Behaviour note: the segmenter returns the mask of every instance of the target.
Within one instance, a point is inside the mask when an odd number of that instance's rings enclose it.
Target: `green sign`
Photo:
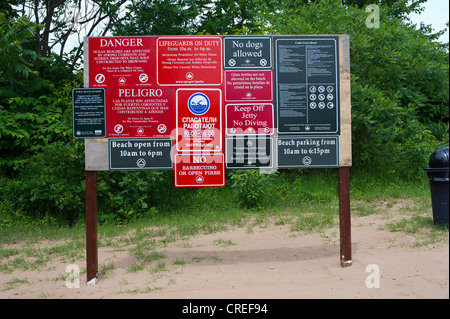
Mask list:
[[[244,137],[226,137],[226,169],[246,169],[267,168],[269,169],[274,168],[273,151],[272,143],[273,137],[257,136],[248,136]]]
[[[159,138],[145,139],[108,139],[109,157],[109,168],[112,170],[144,170],[157,169],[162,170],[169,169],[173,169],[172,154],[173,140],[169,138]]]
[[[73,89],[72,94],[73,125],[73,134],[74,138],[102,138],[106,137],[106,121],[105,110],[106,106],[105,101],[105,88],[81,88],[79,89]]]
[[[321,136],[318,137],[314,136],[303,137],[295,136],[285,136],[277,138],[278,164],[278,168],[291,168],[326,167],[338,167],[339,160],[338,151],[338,137],[334,136],[329,137]]]
[[[279,134],[296,134],[309,135],[328,134],[339,134],[339,75],[338,36],[279,36],[274,38],[275,48],[275,79],[276,87],[275,91],[277,107],[276,117]]]

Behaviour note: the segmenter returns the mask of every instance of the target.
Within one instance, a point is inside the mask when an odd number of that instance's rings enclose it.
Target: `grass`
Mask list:
[[[227,240],[220,238],[216,240],[215,239],[214,243],[219,246],[224,247],[228,247],[233,245],[237,245],[230,240]]]
[[[431,245],[442,242],[449,243],[448,230],[448,226],[434,225],[432,218],[428,216],[414,215],[410,219],[403,218],[399,221],[386,224],[386,229],[393,232],[403,232],[415,235],[416,239],[412,247],[418,247]]]
[[[158,214],[153,214],[147,218],[134,219],[120,223],[105,223],[98,226],[99,247],[108,247],[117,251],[126,251],[137,260],[126,269],[130,272],[147,270],[153,274],[158,274],[174,267],[181,267],[187,263],[203,261],[206,257],[194,257],[190,260],[176,260],[171,263],[167,262],[164,249],[167,245],[200,234],[216,233],[235,227],[246,227],[249,234],[255,226],[264,227],[270,224],[281,225],[289,225],[293,233],[301,233],[322,232],[338,224],[339,209],[338,198],[338,183],[336,170],[324,170],[298,170],[288,171],[267,185],[255,190],[254,194],[264,197],[264,205],[259,205],[255,208],[241,208],[235,197],[236,188],[202,188],[188,192],[179,199],[185,203],[182,207],[178,204],[176,209],[158,209]],[[397,207],[402,200],[407,199],[408,205],[400,208],[399,212],[408,215],[399,220],[387,220],[384,229],[395,232],[403,232],[417,236],[417,247],[441,242],[448,243],[448,228],[435,227],[432,223],[429,187],[426,178],[415,183],[388,178],[370,176],[363,173],[352,175],[351,186],[352,214],[357,217],[362,217],[377,214],[387,214],[390,208]],[[57,258],[64,263],[71,263],[84,258],[85,248],[85,224],[81,221],[72,227],[61,227],[46,225],[17,225],[2,230],[0,240],[0,273],[11,273],[15,270],[42,270],[50,267],[49,262]],[[107,276],[114,271],[114,264],[110,262],[99,266],[102,276]],[[215,242],[216,246],[225,247],[236,245],[230,239],[218,238]]]
[[[3,290],[9,290],[14,289],[23,284],[28,284],[29,282],[26,278],[22,279],[18,278],[13,278],[13,279],[3,284],[3,287],[0,291]]]

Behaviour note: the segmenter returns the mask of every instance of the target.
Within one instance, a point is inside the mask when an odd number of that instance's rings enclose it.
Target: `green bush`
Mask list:
[[[271,191],[275,178],[276,174],[261,174],[259,170],[234,170],[230,172],[231,186],[234,191],[234,196],[241,207],[250,208],[262,208],[269,204],[271,199]]]
[[[150,217],[158,213],[158,209],[164,209],[173,201],[172,196],[176,196],[174,189],[174,179],[172,171],[107,171],[105,172],[99,172],[97,188],[98,190],[98,209],[100,222],[108,222],[117,221],[121,222],[135,218],[146,217]]]
[[[84,145],[82,141],[76,140],[69,144],[59,143],[50,144],[44,151],[35,155],[19,165],[17,176],[13,179],[4,179],[1,186],[1,201],[9,207],[10,213],[14,212],[38,219],[50,216],[62,222],[67,222],[71,223],[77,219],[83,211],[85,199],[84,170]]]
[[[77,220],[85,218],[85,182],[84,159],[84,140],[74,140],[70,143],[53,143],[49,145],[41,152],[29,158],[17,166],[17,174],[13,179],[4,177],[0,180],[0,201],[1,205],[0,216],[9,223],[14,219],[20,220],[51,218],[57,223],[64,224],[71,224]],[[144,171],[136,172],[116,171],[98,172],[97,182],[98,210],[98,218],[100,223],[111,222],[121,222],[136,218],[158,214],[158,209],[164,209],[173,202],[172,196],[176,197],[177,193],[173,188],[173,171]]]

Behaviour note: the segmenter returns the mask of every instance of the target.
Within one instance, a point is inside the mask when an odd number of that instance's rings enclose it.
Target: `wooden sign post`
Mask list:
[[[350,198],[350,168],[352,164],[350,68],[349,36],[342,34],[328,35],[252,36],[169,36],[95,37],[85,38],[84,92],[76,88],[76,123],[79,133],[74,138],[85,138],[87,283],[95,283],[98,277],[97,216],[97,171],[165,169],[174,170],[176,187],[225,186],[225,169],[338,168],[339,178],[340,263],[343,268],[352,265]]]

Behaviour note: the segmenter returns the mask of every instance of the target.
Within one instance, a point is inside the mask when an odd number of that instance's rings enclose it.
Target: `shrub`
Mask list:
[[[42,218],[47,215],[62,221],[70,223],[79,218],[80,212],[84,211],[85,194],[84,175],[84,142],[76,140],[69,144],[59,143],[50,144],[44,151],[29,158],[18,167],[19,171],[15,179],[4,179],[2,185],[2,201],[9,204],[10,209],[27,215],[31,217]]]
[[[262,174],[257,170],[234,170],[230,172],[231,186],[234,191],[234,194],[240,206],[247,208],[262,208],[270,203],[270,190],[273,183],[275,174]]]

